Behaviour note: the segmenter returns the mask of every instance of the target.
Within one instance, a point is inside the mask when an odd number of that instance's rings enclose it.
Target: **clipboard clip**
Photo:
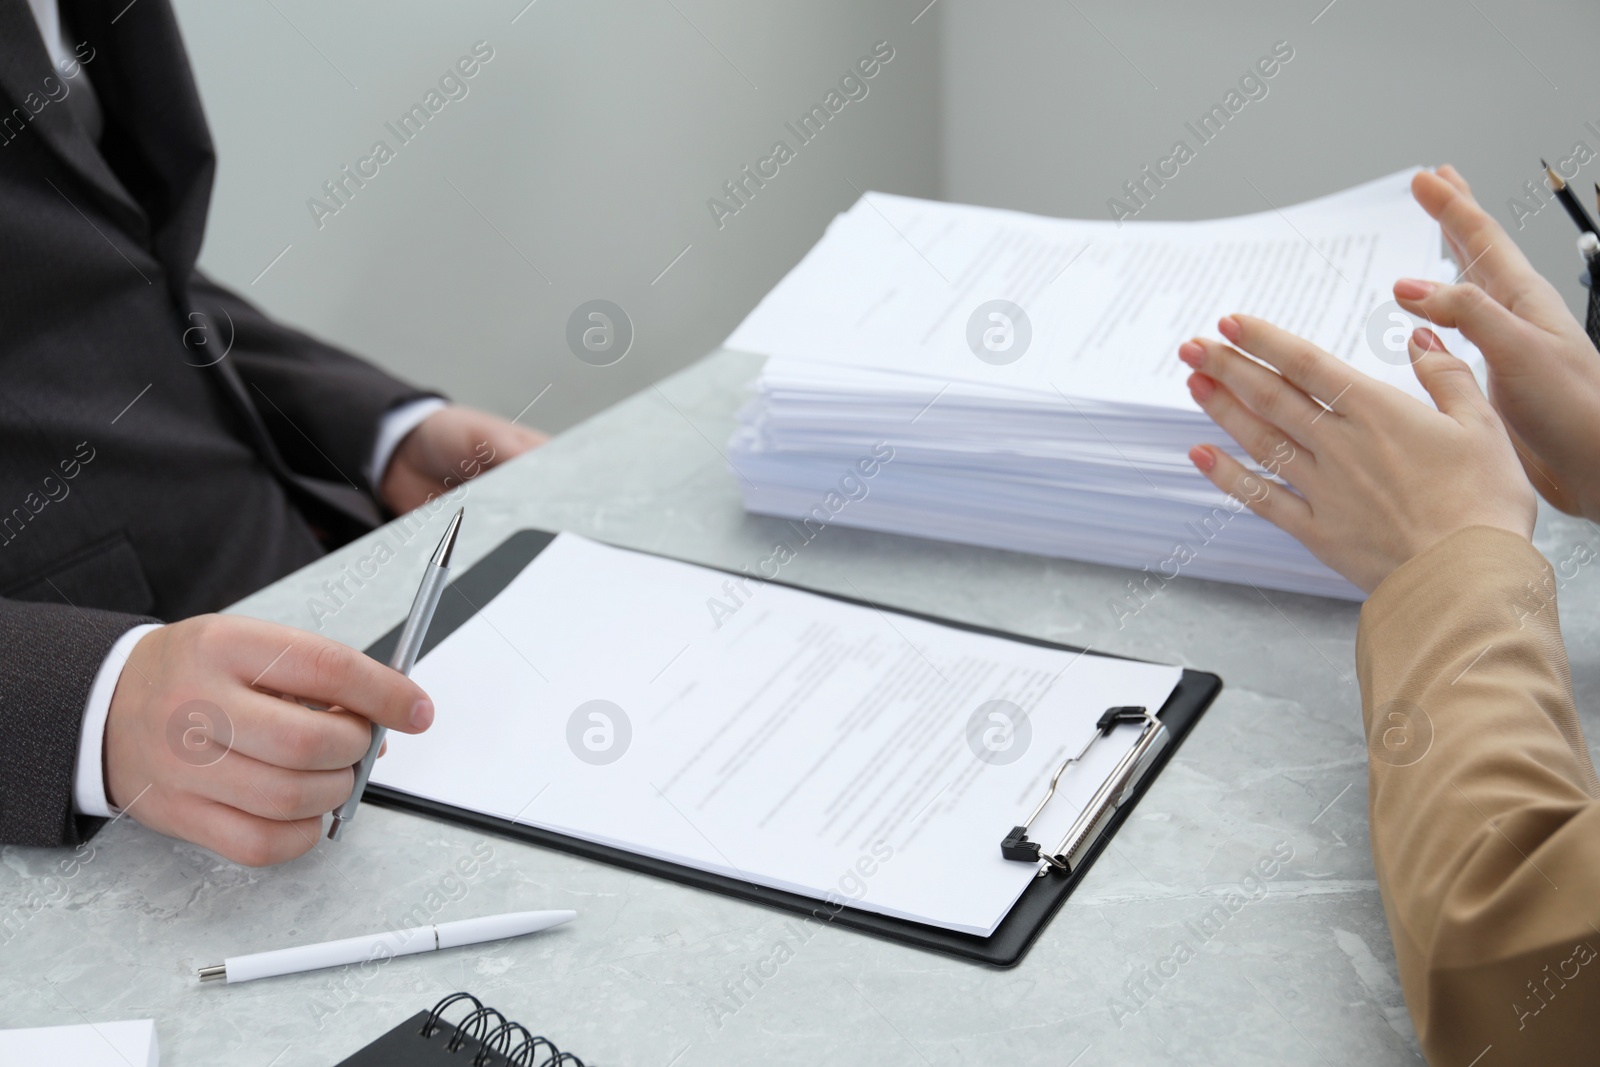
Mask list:
[[[1171,736],[1160,719],[1142,706],[1110,707],[1096,723],[1097,729],[1077,755],[1069,757],[1054,772],[1047,792],[1023,824],[1013,827],[1001,842],[1002,856],[1008,860],[1041,864],[1040,877],[1053,870],[1070,874],[1075,870],[1084,852],[1097,841],[1112,816],[1131,795],[1156,757],[1168,744]],[[1046,853],[1040,844],[1028,839],[1028,830],[1055,794],[1060,780],[1068,767],[1082,760],[1092,746],[1122,724],[1143,724],[1143,730],[1133,748],[1124,755],[1075,821],[1053,853]]]

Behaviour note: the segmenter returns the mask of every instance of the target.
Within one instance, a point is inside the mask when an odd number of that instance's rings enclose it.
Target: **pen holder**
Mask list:
[[[1587,309],[1585,326],[1587,335],[1596,348],[1600,351],[1600,290],[1594,285],[1594,270],[1583,274],[1580,279],[1584,284],[1588,294]]]

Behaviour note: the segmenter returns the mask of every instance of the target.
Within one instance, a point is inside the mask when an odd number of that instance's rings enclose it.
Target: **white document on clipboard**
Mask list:
[[[998,839],[1030,809],[1065,756],[1083,749],[1108,706],[1162,707],[1180,679],[1180,668],[1072,652],[976,632],[560,534],[501,592],[419,662],[412,674],[436,702],[435,725],[422,736],[392,734],[371,780],[415,796],[770,887],[979,936],[990,935],[1039,869],[1001,858]],[[1128,725],[1089,749],[1033,832],[1042,841],[1060,835],[1140,735]]]

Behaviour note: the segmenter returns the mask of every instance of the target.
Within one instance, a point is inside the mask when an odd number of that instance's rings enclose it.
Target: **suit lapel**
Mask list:
[[[143,211],[117,178],[69,109],[60,100],[62,88],[73,84],[54,69],[26,0],[0,0],[0,90],[9,105],[4,113],[11,116],[18,107],[31,118],[18,137],[36,137],[83,180],[110,211],[133,233],[144,233],[147,227]]]
[[[124,183],[67,108],[53,101],[34,114],[22,136],[38,136],[90,186],[131,232],[150,245],[166,268],[176,307],[191,307],[190,281],[203,236],[215,163],[213,148],[176,22],[167,0],[59,0],[70,40],[87,42],[95,51],[87,66],[106,119],[106,148],[131,177]],[[243,419],[248,438],[271,471],[286,485],[295,501],[342,543],[379,525],[383,520],[373,500],[359,489],[292,472],[278,450],[249,390],[233,364],[225,360],[205,369]],[[59,96],[61,79],[53,68],[26,0],[0,0],[0,93],[26,111],[30,93],[43,100],[47,89]]]
[[[63,19],[71,34],[97,51],[89,67],[107,121],[106,150],[120,168],[125,162],[138,174],[127,180],[150,220],[152,246],[177,284],[186,287],[201,246],[215,169],[214,150],[179,30],[168,0],[60,0]]]

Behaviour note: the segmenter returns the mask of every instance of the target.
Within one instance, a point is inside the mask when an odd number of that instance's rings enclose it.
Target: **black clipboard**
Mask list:
[[[998,967],[1016,965],[1088,871],[1223,686],[1218,675],[1185,669],[1175,690],[1158,714],[1172,738],[1070,874],[1055,873],[1035,879],[988,938],[846,907],[836,911],[820,899],[762,886],[430,800],[379,785],[368,785],[363,800],[603,862],[699,888],[806,915],[902,943]],[[421,650],[423,656],[468,620],[511,582],[553,540],[556,534],[527,528],[512,535],[447,585]],[[921,613],[892,609],[853,598],[774,581],[776,584],[957,629],[1070,652],[1084,651],[1074,647]],[[387,663],[402,628],[399,624],[365,651],[374,658]],[[1012,813],[996,813],[996,849],[1007,823],[1013,821]]]

